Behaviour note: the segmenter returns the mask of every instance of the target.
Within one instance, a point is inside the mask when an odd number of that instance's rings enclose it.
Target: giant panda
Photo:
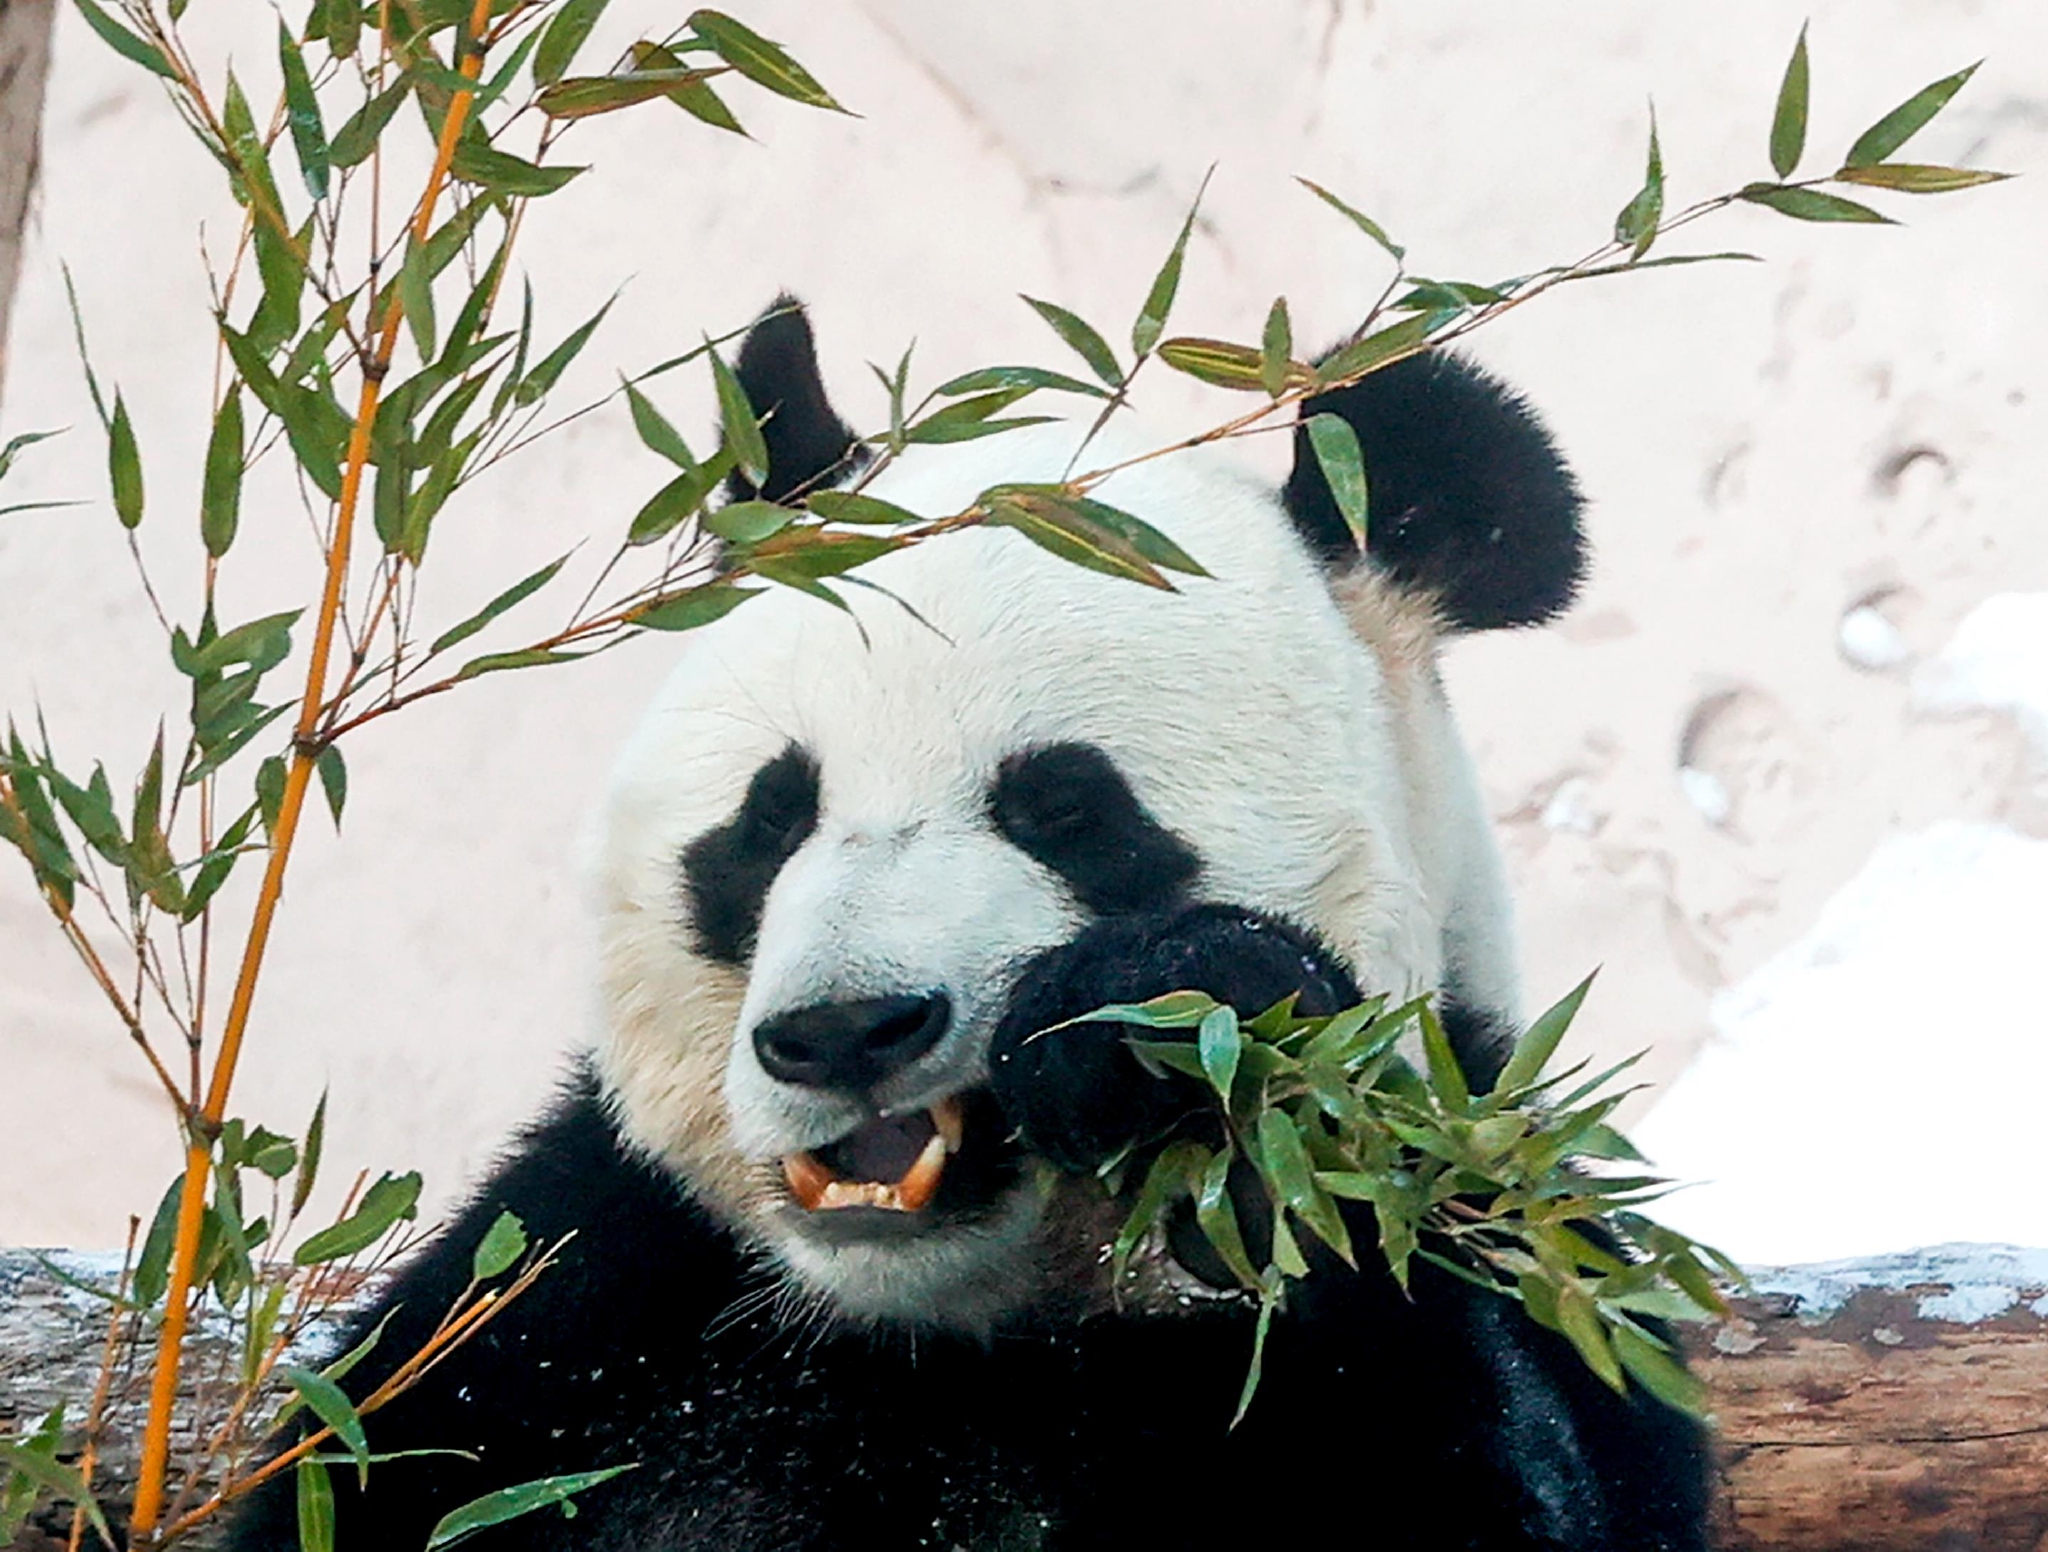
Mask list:
[[[473,1246],[508,1208],[538,1242],[575,1235],[533,1289],[368,1427],[374,1451],[468,1450],[375,1464],[365,1492],[336,1472],[341,1549],[418,1549],[439,1515],[482,1492],[528,1479],[633,1463],[565,1515],[550,1508],[486,1533],[485,1546],[627,1552],[1306,1546],[1700,1552],[1706,1544],[1707,1455],[1697,1426],[1638,1391],[1618,1396],[1512,1304],[1420,1264],[1405,1296],[1382,1268],[1318,1264],[1273,1324],[1259,1394],[1233,1429],[1254,1319],[1190,1232],[1172,1231],[1113,1298],[1105,1252],[1123,1213],[1091,1174],[1108,1156],[1197,1124],[1190,1094],[1138,1066],[1116,1025],[1063,1022],[1103,1005],[1193,986],[1253,1013],[1293,994],[1306,1014],[1433,988],[1474,1084],[1489,1083],[1519,1013],[1509,905],[1482,802],[1437,672],[1447,636],[1543,622],[1569,603],[1585,566],[1576,484],[1521,398],[1456,355],[1427,353],[1305,404],[1353,426],[1371,474],[1371,547],[1359,554],[1304,437],[1279,488],[1206,449],[1134,464],[1098,492],[1166,532],[1209,571],[1166,593],[1076,567],[1011,532],[974,528],[882,558],[841,610],[779,588],[683,640],[679,665],[625,751],[603,809],[595,872],[603,1031],[556,1105],[355,1327],[383,1337],[345,1382],[359,1396],[417,1347],[469,1279]],[[825,397],[807,316],[781,305],[744,340],[736,374],[766,426],[769,499],[847,480],[867,455]],[[991,484],[1061,478],[1080,432],[1059,423],[905,455],[869,489],[922,514],[959,511]],[[242,1552],[295,1547],[289,1474],[251,1502],[231,1541]],[[1087,451],[1105,464],[1152,445],[1112,424]]]

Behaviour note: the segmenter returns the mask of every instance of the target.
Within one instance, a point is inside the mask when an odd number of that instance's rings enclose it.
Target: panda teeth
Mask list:
[[[929,1114],[939,1136],[943,1141],[945,1154],[950,1155],[959,1153],[964,1137],[964,1110],[957,1096],[949,1096],[930,1107]]]
[[[784,1176],[793,1196],[808,1211],[817,1211],[824,1203],[824,1199],[832,1186],[841,1183],[833,1172],[812,1154],[806,1152],[787,1155],[782,1160]]]
[[[922,1210],[935,1194],[944,1171],[949,1151],[944,1135],[936,1134],[925,1144],[917,1159],[893,1188],[897,1200],[892,1204],[900,1210],[914,1212]]]
[[[949,1157],[960,1148],[965,1123],[958,1100],[947,1099],[930,1109],[934,1132],[903,1176],[896,1182],[845,1180],[809,1151],[787,1155],[781,1161],[785,1180],[794,1199],[808,1212],[862,1206],[915,1213],[927,1206],[937,1191]]]

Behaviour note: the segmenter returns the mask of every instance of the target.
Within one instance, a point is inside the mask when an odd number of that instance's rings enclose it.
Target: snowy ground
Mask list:
[[[2042,1190],[2048,1143],[2048,1006],[2039,985],[2048,943],[2048,843],[1995,824],[1948,821],[1886,840],[1797,942],[1711,1003],[1715,1035],[1638,1128],[1635,1139],[1672,1176],[1700,1182],[1668,1198],[1660,1215],[1746,1262],[1787,1262],[1871,1254],[1954,1239],[2048,1246],[2048,1194]],[[2048,760],[2048,592],[1990,597],[1962,622],[1949,646],[1919,673],[1915,694],[1930,710],[2014,712]]]

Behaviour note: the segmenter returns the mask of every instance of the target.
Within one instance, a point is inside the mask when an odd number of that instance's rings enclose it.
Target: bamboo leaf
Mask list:
[[[1290,316],[1285,296],[1276,298],[1270,309],[1263,329],[1260,359],[1260,380],[1270,397],[1279,398],[1297,370],[1292,361],[1292,337]]]
[[[417,1171],[399,1175],[384,1174],[366,1191],[355,1212],[342,1221],[307,1237],[294,1253],[293,1261],[298,1267],[319,1264],[352,1256],[376,1242],[400,1220],[415,1217],[422,1180]]]
[[[697,461],[681,436],[654,404],[628,380],[623,384],[635,430],[646,447],[686,471],[696,469]]]
[[[804,504],[824,521],[832,523],[898,526],[924,521],[919,515],[893,503],[859,493],[835,491],[818,491],[808,496]]]
[[[1405,257],[1405,250],[1393,242],[1377,223],[1322,186],[1308,179],[1297,176],[1296,181],[1314,193],[1328,205],[1343,215],[1398,262]]]
[[[426,1544],[429,1552],[454,1544],[481,1530],[547,1507],[567,1504],[575,1495],[635,1468],[632,1464],[581,1473],[544,1478],[503,1489],[476,1498],[445,1515],[435,1525]]]
[[[359,1481],[367,1482],[369,1449],[363,1426],[353,1403],[333,1380],[315,1371],[294,1365],[280,1365],[276,1371],[293,1389],[301,1400],[351,1453],[357,1465]]]
[[[1593,984],[1594,975],[1589,975],[1532,1023],[1518,1039],[1493,1091],[1504,1095],[1533,1084],[1553,1055]]]
[[[1219,1099],[1228,1105],[1244,1047],[1244,1041],[1235,1011],[1227,1005],[1220,1005],[1209,1012],[1198,1027],[1197,1042],[1198,1056],[1207,1079]]]
[[[1022,297],[1083,360],[1100,379],[1112,389],[1121,387],[1124,377],[1113,353],[1099,333],[1077,315],[1056,304],[1039,300],[1026,295]]]
[[[431,644],[429,655],[437,655],[480,632],[493,621],[542,588],[562,569],[569,557],[565,554],[529,575],[494,597],[478,611],[442,633]]]
[[[1752,184],[1740,192],[1740,198],[1802,221],[1894,224],[1891,219],[1864,205],[1814,189],[1770,184]]]
[[[1328,387],[1363,376],[1389,362],[1411,354],[1423,344],[1433,327],[1432,318],[1418,314],[1340,348],[1316,364],[1318,384]]]
[[[609,4],[609,0],[567,0],[547,24],[533,58],[533,81],[540,86],[549,86],[561,79]]]
[[[108,431],[108,458],[113,501],[118,519],[123,527],[132,531],[139,525],[144,513],[144,488],[138,445],[123,397],[117,392],[114,408]]]
[[[1265,391],[1263,353],[1248,346],[1219,340],[1191,337],[1175,337],[1157,345],[1157,355],[1171,367],[1212,385],[1234,390]]]
[[[1790,178],[1802,157],[1806,138],[1809,94],[1809,67],[1806,24],[1802,24],[1798,38],[1782,79],[1770,132],[1769,152],[1772,165],[1779,179]]]
[[[475,1248],[472,1259],[472,1277],[481,1282],[497,1277],[512,1267],[528,1249],[528,1238],[521,1219],[508,1210],[498,1215]]]
[[[308,1125],[294,1182],[290,1208],[293,1218],[302,1211],[316,1182],[324,1144],[324,1132],[327,1095],[324,1088]]]
[[[1615,226],[1616,241],[1631,245],[1630,260],[1640,259],[1653,243],[1658,233],[1664,206],[1664,173],[1654,108],[1652,104],[1649,142],[1645,179],[1641,188],[1617,216]]]
[[[641,69],[626,74],[570,78],[546,87],[536,99],[536,104],[549,118],[571,120],[597,116],[666,96],[694,113],[690,100],[696,91],[710,92],[704,81],[709,72],[678,67]]]
[[[316,1458],[308,1457],[299,1459],[294,1468],[297,1514],[298,1552],[335,1552],[335,1506],[332,1486],[326,1463]]]
[[[383,132],[412,89],[410,81],[402,80],[367,101],[337,131],[328,148],[328,161],[331,167],[350,168],[365,160],[376,147]]]
[[[697,628],[721,618],[764,589],[744,588],[728,583],[708,583],[658,601],[639,612],[632,622],[650,630],[679,631]]]
[[[1974,64],[1922,89],[1876,122],[1857,139],[1845,157],[1845,165],[1852,168],[1869,166],[1886,160],[1939,113],[1980,67]]]
[[[10,1441],[0,1441],[0,1463],[34,1482],[61,1500],[71,1502],[83,1511],[106,1547],[113,1548],[118,1545],[100,1507],[80,1472],[36,1448]]]
[[[315,201],[327,198],[329,183],[330,153],[318,102],[299,46],[287,28],[279,24],[279,50],[289,126],[305,185]]]
[[[201,500],[201,533],[206,554],[217,559],[227,553],[236,536],[244,465],[244,432],[239,385],[232,385],[215,418],[205,458]]]
[[[75,0],[78,10],[95,33],[119,54],[160,76],[173,81],[179,80],[178,73],[159,48],[143,39],[111,18],[94,0]]]
[[[537,402],[547,393],[587,343],[608,312],[615,297],[610,299],[519,380],[513,396],[514,402],[523,406]]]
[[[1925,164],[1881,163],[1868,166],[1845,167],[1834,175],[1836,181],[1915,194],[1943,193],[2007,180],[2012,174]]]
[[[340,828],[347,795],[348,781],[344,757],[338,745],[329,743],[315,758],[315,768],[336,829]]]
[[[714,349],[709,353],[721,423],[727,443],[732,449],[737,467],[750,483],[757,488],[764,486],[769,475],[769,457],[756,414],[743,388],[718,352]]]
[[[539,197],[560,189],[586,169],[580,166],[542,166],[478,141],[464,139],[459,143],[451,164],[451,172],[458,179],[488,188],[494,192],[519,197]]]
[[[1000,366],[976,370],[951,379],[935,388],[933,393],[944,398],[1007,389],[1040,389],[1081,394],[1099,399],[1109,398],[1109,394],[1101,388],[1061,373],[1028,366]]]
[[[807,71],[778,46],[732,18],[714,10],[702,9],[689,16],[689,25],[727,64],[751,81],[779,95],[811,106],[848,113]]]
[[[1150,353],[1159,340],[1178,290],[1187,243],[1203,197],[1214,169],[1205,174],[1170,252],[1158,271],[1132,328],[1131,342],[1135,357],[1141,359]]]
[[[1335,502],[1359,550],[1367,548],[1369,533],[1369,483],[1357,434],[1350,424],[1336,413],[1324,412],[1310,416],[1304,425],[1319,466]]]

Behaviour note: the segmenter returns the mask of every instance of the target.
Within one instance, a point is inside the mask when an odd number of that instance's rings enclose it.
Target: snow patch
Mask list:
[[[1861,1256],[1943,1241],[1984,1240],[2048,1246],[2048,1195],[2040,1191],[2040,1095],[2048,1085],[2041,979],[2048,942],[2048,844],[1995,825],[1946,821],[1920,833],[1888,839],[1824,908],[1810,932],[1712,1003],[1715,1035],[1639,1126],[1635,1139],[1668,1175],[1693,1184],[1661,1201],[1659,1216],[1750,1264]],[[2040,625],[2038,706],[2048,731],[2048,593],[2019,615]],[[1984,656],[1977,684],[2018,692],[2027,682]],[[2025,634],[2009,619],[1997,638],[2013,645]]]
[[[1923,1318],[1968,1324],[2002,1315],[2020,1301],[2024,1291],[2048,1288],[2048,1249],[2004,1245],[1951,1243],[1862,1259],[1833,1261],[1810,1265],[1750,1268],[1754,1293],[1795,1298],[1801,1318],[1823,1319],[1839,1310],[1859,1289],[1872,1288],[1894,1291],[1936,1287],[1946,1290],[1919,1299],[1916,1312]],[[2029,1307],[2037,1314],[2048,1315],[2048,1293]]]

